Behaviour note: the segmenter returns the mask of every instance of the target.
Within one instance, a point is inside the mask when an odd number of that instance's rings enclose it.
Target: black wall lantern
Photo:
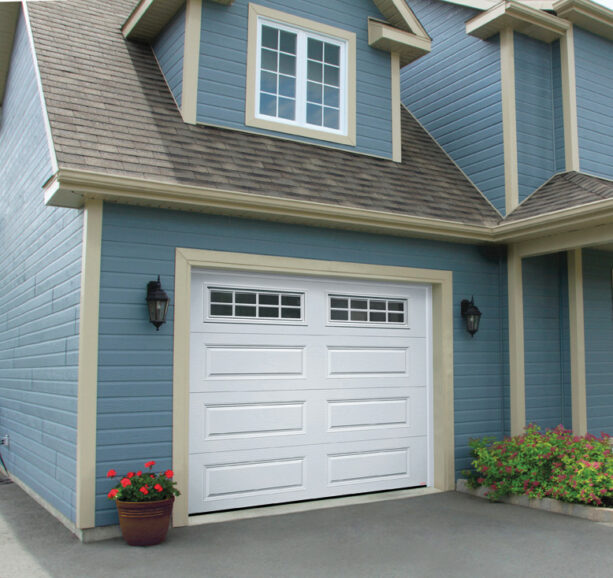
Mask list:
[[[461,313],[466,322],[467,331],[470,333],[471,337],[478,331],[481,314],[480,310],[474,305],[474,297],[469,301],[466,299],[461,301]]]
[[[158,275],[157,281],[150,281],[147,286],[147,302],[149,313],[150,322],[155,326],[158,331],[160,326],[166,322],[166,318],[169,302],[169,298],[165,291],[161,288],[160,276]]]

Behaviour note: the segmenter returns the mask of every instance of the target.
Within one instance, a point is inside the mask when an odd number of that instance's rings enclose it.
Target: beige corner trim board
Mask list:
[[[182,496],[176,499],[173,515],[173,525],[178,526],[188,525],[189,391],[190,287],[192,268],[199,268],[291,274],[322,277],[329,276],[371,280],[429,284],[432,288],[433,379],[434,487],[441,490],[453,490],[455,481],[454,453],[453,370],[453,315],[452,272],[446,271],[293,258],[275,257],[262,255],[177,248],[176,252],[175,271],[175,293],[173,395],[173,466]]]
[[[571,392],[572,404],[572,428],[575,434],[584,436],[587,432],[586,370],[585,347],[584,308],[582,249],[575,249],[568,252],[568,274],[570,337]]]
[[[202,12],[202,0],[188,0],[186,6],[183,69],[182,91],[181,102],[181,112],[184,122],[191,124],[196,124],[197,120],[197,104],[199,69],[199,61],[201,34]]]
[[[575,53],[574,48],[574,34],[572,24],[560,41],[561,72],[562,90],[563,117],[565,156],[565,167],[567,171],[580,171],[580,165],[577,106],[576,85]]]
[[[96,438],[97,410],[98,346],[100,278],[103,203],[99,200],[86,201],[84,212],[80,310],[77,423],[76,498],[76,528],[81,529],[95,527]]]
[[[514,33],[512,28],[505,28],[500,34],[501,66],[501,79],[504,163],[505,187],[505,208],[507,216],[518,205],[518,163],[517,140],[516,109],[515,78],[514,47]]]
[[[510,245],[508,249],[507,261],[508,273],[508,308],[509,330],[509,359],[510,381],[510,405],[511,435],[521,434],[526,424],[525,397],[525,374],[524,321],[523,292],[522,259],[515,246]]]
[[[391,92],[392,108],[391,112],[392,134],[392,155],[393,161],[398,163],[402,162],[402,137],[401,114],[400,81],[400,56],[396,53],[391,53]]]

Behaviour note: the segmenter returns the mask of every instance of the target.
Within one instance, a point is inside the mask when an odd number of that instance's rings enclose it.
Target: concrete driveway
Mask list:
[[[559,515],[503,504],[495,504],[453,492],[284,515],[204,525],[170,530],[167,542],[156,547],[136,548],[126,546],[121,539],[83,545],[67,530],[14,484],[0,486],[0,578],[77,577],[179,578],[195,576],[207,578],[306,577],[537,577],[600,577],[613,575],[613,527]]]

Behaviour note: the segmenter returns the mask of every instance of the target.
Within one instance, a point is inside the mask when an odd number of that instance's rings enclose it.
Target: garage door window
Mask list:
[[[303,320],[303,294],[299,293],[263,291],[233,288],[209,288],[209,317],[228,320],[237,319],[247,319],[271,321],[276,320],[298,321]]]
[[[405,326],[407,305],[406,300],[389,298],[340,295],[329,295],[329,318],[330,322],[371,323],[397,325]]]

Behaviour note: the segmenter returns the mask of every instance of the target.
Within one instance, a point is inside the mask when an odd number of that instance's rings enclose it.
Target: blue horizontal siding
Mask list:
[[[544,428],[553,428],[560,424],[571,427],[570,416],[569,347],[567,327],[568,310],[567,306],[566,257],[563,253],[524,259],[523,267],[524,324],[526,423],[535,423]]]
[[[104,474],[112,467],[121,470],[137,467],[148,459],[156,459],[162,468],[172,466],[172,369],[175,248],[179,247],[422,268],[452,270],[454,275],[454,309],[456,464],[458,472],[469,465],[468,438],[486,435],[504,436],[508,419],[508,388],[505,369],[503,323],[506,312],[504,278],[504,260],[496,253],[479,247],[300,226],[105,204],[104,208],[100,307],[97,458],[97,525],[116,524],[116,512],[105,496],[111,486]],[[149,323],[144,300],[146,283],[158,275],[171,299],[168,322],[157,333]],[[472,295],[483,313],[480,332],[471,339],[460,316],[459,302]]]
[[[613,42],[575,26],[574,35],[576,70],[577,113],[580,164],[581,170],[588,173],[613,179],[613,75],[612,71],[613,53]]]
[[[405,67],[401,72],[401,97],[404,103],[460,167],[500,212],[504,212],[505,204],[500,71],[500,53],[498,37],[485,41],[466,35],[465,22],[479,12],[474,10],[444,2],[425,0],[410,0],[409,4],[432,39],[432,52]]]
[[[390,54],[368,47],[368,17],[383,19],[371,0],[314,0],[310,2],[271,0],[257,1],[260,5],[353,32],[357,37],[356,132],[357,143],[356,147],[285,134],[281,131],[268,131],[245,125],[248,0],[236,0],[229,6],[205,0],[203,8],[197,116],[198,122],[319,144],[387,158],[392,157],[391,82]]]
[[[555,142],[552,46],[515,32],[514,38],[517,135],[519,202],[523,200],[552,176],[555,171]]]
[[[34,65],[24,20],[19,18],[0,126],[0,203],[2,207],[2,225],[0,229],[0,292],[2,299],[0,314],[0,435],[10,434],[10,446],[0,450],[9,471],[21,480],[70,520],[75,520],[76,488],[76,446],[78,334],[80,291],[82,216],[79,211],[45,207],[41,187],[53,172]]]
[[[181,107],[182,87],[184,46],[185,28],[185,8],[183,6],[154,41],[152,48],[164,76],[178,106]]]
[[[584,306],[586,361],[586,386],[588,430],[596,435],[603,431],[613,436],[613,291],[612,286],[613,252],[590,250],[583,250]]]

